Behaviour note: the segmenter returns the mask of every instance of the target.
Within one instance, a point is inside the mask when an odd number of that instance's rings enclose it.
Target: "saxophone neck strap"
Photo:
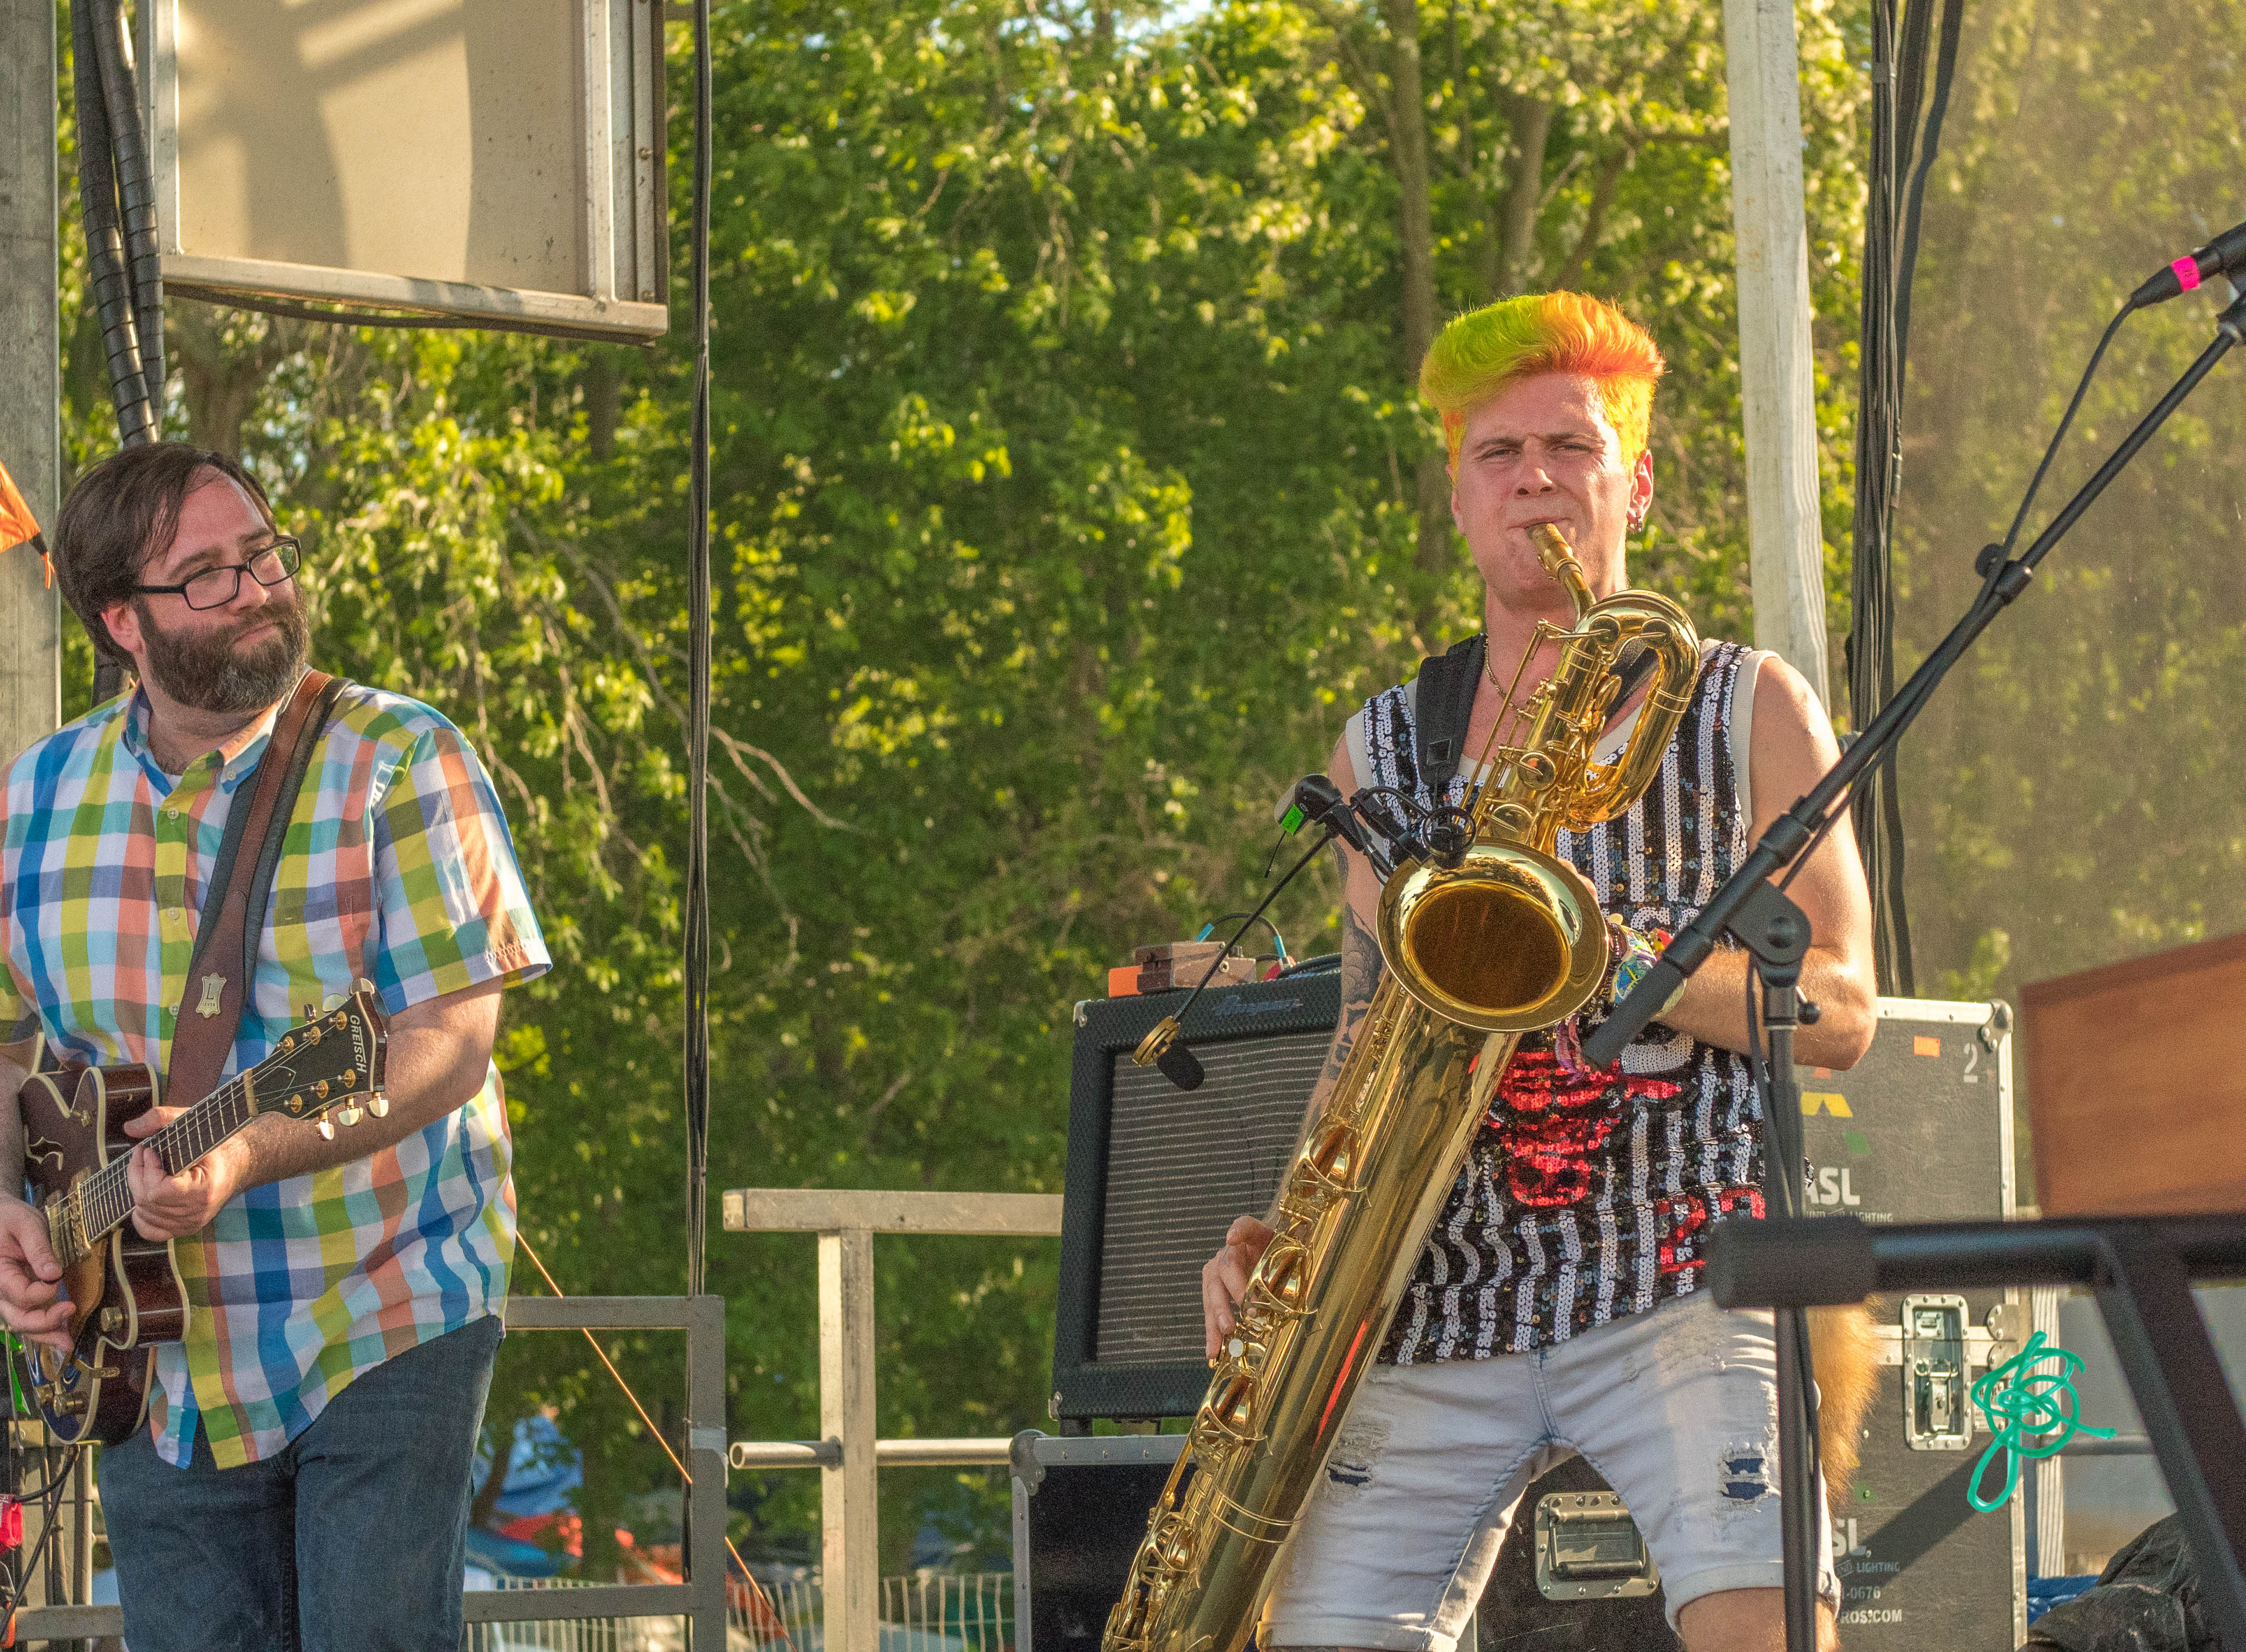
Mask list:
[[[1419,775],[1429,796],[1439,803],[1463,760],[1463,748],[1487,656],[1487,636],[1479,633],[1455,644],[1442,654],[1424,659],[1418,676],[1415,698],[1417,758]]]

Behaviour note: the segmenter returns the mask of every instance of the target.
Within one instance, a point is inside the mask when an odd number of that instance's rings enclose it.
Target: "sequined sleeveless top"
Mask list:
[[[1763,1142],[1760,1110],[1744,1058],[1655,1023],[1625,1050],[1618,1078],[1562,1066],[1548,1033],[1525,1037],[1508,1068],[1399,1305],[1382,1360],[1411,1363],[1535,1349],[1698,1288],[1708,1225],[1730,1214],[1762,1214]],[[1628,812],[1584,833],[1561,833],[1556,852],[1586,874],[1605,909],[1638,929],[1676,929],[1690,921],[1748,851],[1731,731],[1736,691],[1743,680],[1752,694],[1753,654],[1732,643],[1709,644],[1695,693],[1653,784]],[[1414,697],[1399,686],[1371,698],[1363,711],[1363,748],[1371,771],[1359,783],[1392,785],[1434,804],[1415,760],[1418,745]],[[1468,783],[1463,774],[1450,780],[1445,802],[1463,803]]]

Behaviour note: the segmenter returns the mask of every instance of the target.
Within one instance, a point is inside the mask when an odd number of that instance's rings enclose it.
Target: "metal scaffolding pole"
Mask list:
[[[723,1194],[723,1224],[728,1232],[808,1232],[818,1235],[821,1441],[737,1443],[733,1458],[739,1466],[818,1466],[821,1469],[823,1636],[827,1652],[879,1652],[878,1466],[884,1457],[895,1464],[1006,1461],[998,1440],[878,1441],[876,1435],[876,1360],[873,1234],[1058,1236],[1062,1200],[1055,1195],[885,1191],[732,1189]]]
[[[0,373],[0,454],[42,527],[51,534],[58,501],[60,468],[57,57],[56,14],[51,0],[0,0],[0,337],[7,339],[7,371]],[[58,725],[58,602],[35,552],[27,547],[0,556],[0,764]]]
[[[1725,0],[1726,67],[1755,644],[1776,652],[1802,673],[1821,700],[1829,703],[1822,556],[1801,146],[1797,37],[1792,0]]]

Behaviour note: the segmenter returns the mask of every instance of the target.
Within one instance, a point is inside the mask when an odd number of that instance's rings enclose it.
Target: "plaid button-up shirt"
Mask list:
[[[386,1358],[503,1308],[514,1241],[512,1150],[500,1081],[494,1068],[473,1100],[391,1147],[340,1166],[243,1191],[174,1251],[192,1312],[185,1341],[160,1348],[151,1429],[167,1462],[186,1465],[200,1424],[221,1468],[271,1456],[309,1425],[353,1378]],[[356,685],[345,690],[296,802],[276,874],[255,979],[225,1075],[255,1065],[308,1004],[328,1005],[366,978],[390,1014],[482,982],[527,981],[549,966],[499,801],[479,759],[457,729],[427,705]],[[58,1055],[90,1063],[167,1064],[203,898],[229,813],[269,744],[271,716],[176,778],[165,774],[146,744],[146,701],[138,694],[105,705],[29,748],[7,772],[7,830],[0,865],[0,1042],[18,1043],[42,1032]]]

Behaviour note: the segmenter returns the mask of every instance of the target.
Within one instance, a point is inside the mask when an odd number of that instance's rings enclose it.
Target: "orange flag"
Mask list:
[[[51,587],[53,574],[51,559],[34,517],[7,469],[4,461],[0,461],[0,554],[26,542],[37,551],[45,565],[45,582]]]

